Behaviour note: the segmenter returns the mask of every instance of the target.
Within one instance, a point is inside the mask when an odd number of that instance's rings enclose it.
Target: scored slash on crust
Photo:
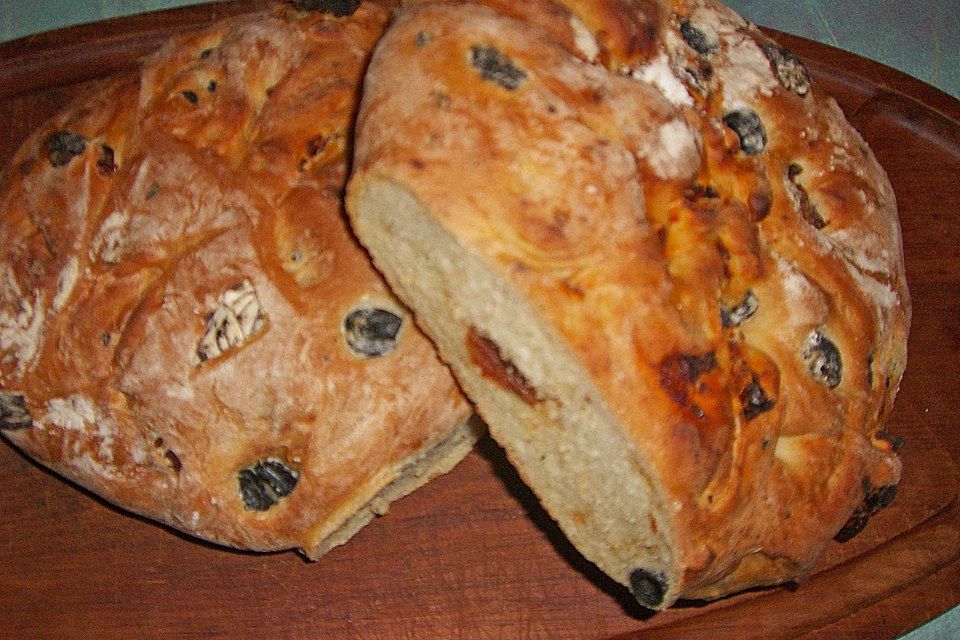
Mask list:
[[[220,305],[213,311],[197,349],[199,365],[219,356],[228,350],[240,346],[253,335],[262,330],[265,321],[261,304],[251,283],[245,280],[238,285],[228,290],[222,295]]]

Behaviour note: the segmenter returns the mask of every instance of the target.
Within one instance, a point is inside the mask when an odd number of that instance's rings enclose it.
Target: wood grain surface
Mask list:
[[[960,602],[960,471],[960,102],[901,73],[844,52],[783,34],[773,34],[806,60],[819,85],[834,95],[887,169],[898,197],[914,311],[910,362],[888,430],[906,438],[903,479],[898,499],[849,544],[831,544],[812,576],[789,589],[757,590],[708,604],[687,603],[653,616],[571,548],[491,440],[486,440],[454,471],[393,505],[389,514],[363,529],[351,542],[312,564],[291,553],[261,555],[230,551],[192,540],[157,524],[125,514],[40,468],[6,445],[0,449],[0,638],[478,638],[894,638]],[[29,132],[99,76],[132,65],[169,35],[257,5],[244,0],[144,15],[74,28],[0,45],[0,164],[6,161]]]

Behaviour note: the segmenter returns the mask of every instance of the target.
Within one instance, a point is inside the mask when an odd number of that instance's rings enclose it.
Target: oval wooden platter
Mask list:
[[[960,471],[960,121],[960,101],[894,70],[829,47],[784,34],[772,34],[806,61],[819,86],[833,94],[888,171],[898,197],[914,314],[909,366],[888,430],[905,438],[903,479],[898,499],[850,543],[831,544],[812,576],[790,588],[752,591],[706,605],[686,604],[652,616],[573,549],[510,467],[501,450],[487,438],[452,472],[393,505],[389,514],[365,528],[350,543],[312,564],[291,553],[259,555],[232,551],[195,541],[149,521],[125,514],[40,468],[6,445],[0,448],[0,638],[384,638],[819,638],[893,638],[960,602]],[[170,35],[257,7],[259,2],[243,0],[186,8],[76,27],[0,45],[0,163],[5,163],[28,133],[96,78],[132,65]]]

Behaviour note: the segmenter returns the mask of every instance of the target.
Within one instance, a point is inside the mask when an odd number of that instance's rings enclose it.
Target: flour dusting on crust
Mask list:
[[[770,96],[779,85],[770,67],[769,62],[756,42],[746,35],[736,35],[729,41],[725,52],[726,58],[723,89],[725,111],[732,111],[740,108],[743,103],[750,103],[759,95]]]
[[[71,294],[76,284],[79,274],[79,259],[75,256],[71,256],[58,277],[57,288],[56,294],[52,302],[52,311],[59,311],[63,306]]]
[[[678,118],[669,121],[662,125],[651,135],[644,139],[646,145],[637,152],[649,165],[660,179],[677,179],[689,177],[695,172],[700,162],[699,138],[685,121]]]
[[[44,293],[35,291],[31,300],[24,296],[12,268],[6,264],[2,266],[3,272],[0,276],[0,348],[5,358],[12,357],[17,361],[16,371],[18,375],[22,375],[33,360],[38,348],[45,317]]]
[[[44,421],[66,430],[83,431],[86,425],[96,423],[96,412],[93,404],[89,397],[79,394],[73,394],[65,398],[52,398],[47,403],[47,412]]]
[[[596,39],[593,34],[586,26],[578,16],[571,14],[569,19],[569,23],[574,35],[574,41],[575,45],[588,62],[596,62],[599,56],[600,50]]]
[[[670,102],[676,106],[693,106],[694,102],[689,92],[683,83],[674,72],[666,54],[662,54],[657,58],[646,65],[636,68],[631,75],[637,79],[655,85]]]

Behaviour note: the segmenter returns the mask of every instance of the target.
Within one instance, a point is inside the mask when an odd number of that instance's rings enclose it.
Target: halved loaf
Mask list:
[[[680,598],[712,598],[748,587],[789,581],[807,571],[833,536],[849,537],[893,497],[902,468],[884,428],[905,365],[909,307],[894,194],[882,170],[832,99],[817,91],[801,61],[718,2],[579,0],[440,2],[407,2],[374,52],[361,106],[348,207],[354,229],[399,297],[409,305],[521,474],[578,549],[649,607],[663,608]]]
[[[28,140],[4,172],[0,189],[0,427],[7,439],[36,460],[118,505],[217,543],[255,550],[298,548],[312,559],[347,539],[387,504],[459,462],[479,435],[468,404],[405,308],[392,296],[348,230],[342,207],[348,143],[363,69],[391,9],[374,3],[312,3],[326,10],[300,11],[286,4],[170,41],[135,74],[109,80],[45,125]]]

